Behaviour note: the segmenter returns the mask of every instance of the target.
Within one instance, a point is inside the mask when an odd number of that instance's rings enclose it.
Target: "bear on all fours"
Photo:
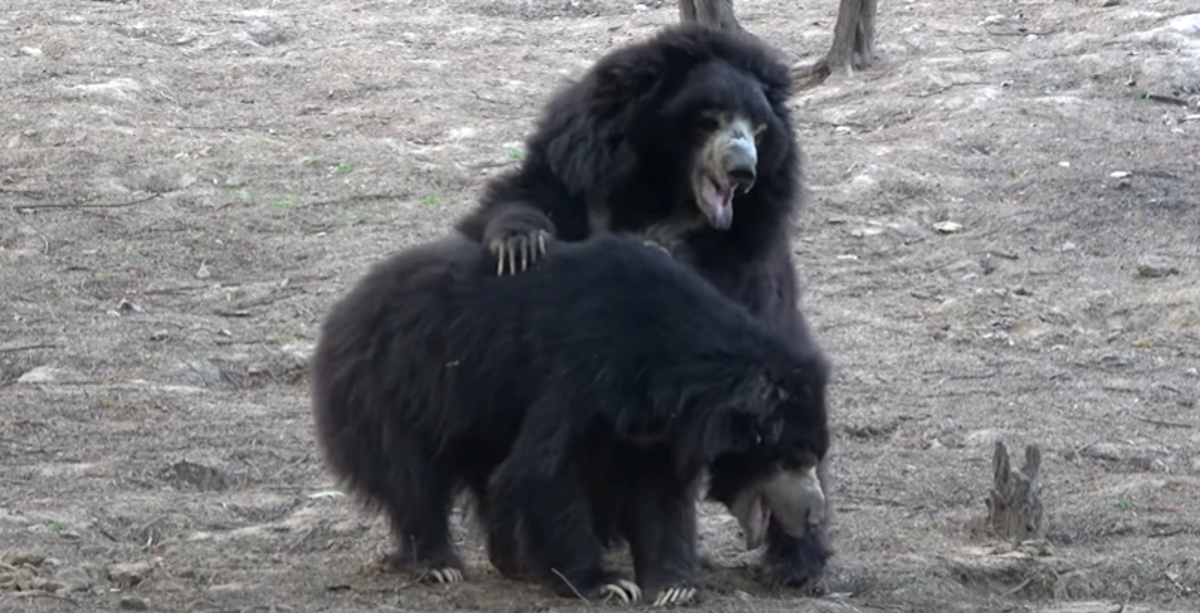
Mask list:
[[[549,241],[574,242],[601,232],[638,234],[660,242],[730,298],[743,305],[782,338],[800,348],[815,344],[798,306],[798,288],[789,236],[792,219],[802,205],[800,154],[786,102],[791,93],[787,66],[772,49],[747,34],[724,32],[698,25],[679,25],[607,53],[576,82],[561,89],[545,104],[519,167],[488,182],[478,208],[457,222],[456,228],[497,254],[500,274],[519,276],[538,263]],[[828,537],[829,508],[820,527],[796,539],[774,521],[768,527],[762,567],[769,584],[813,587],[833,552]],[[713,466],[710,497],[731,506],[749,467],[721,462]],[[829,490],[827,459],[818,469],[823,489]]]
[[[802,512],[790,511],[792,535],[801,538],[825,508],[813,471],[830,444],[824,402],[829,366],[817,347],[789,344],[679,261],[638,239],[603,235],[581,242],[552,244],[536,267],[514,277],[495,275],[496,260],[487,248],[458,234],[400,252],[376,265],[327,314],[312,364],[312,398],[318,437],[331,471],[363,499],[388,515],[398,549],[397,562],[441,582],[462,580],[464,567],[449,536],[448,515],[456,492],[470,493],[487,534],[489,557],[507,576],[534,576],[565,596],[639,598],[643,591],[658,604],[685,604],[698,596],[695,499],[703,469],[727,461],[730,502],[744,525],[757,525],[752,515],[776,504],[762,466],[786,466],[791,473],[808,472],[815,491]],[[631,545],[636,585],[604,565],[603,551],[619,539]]]

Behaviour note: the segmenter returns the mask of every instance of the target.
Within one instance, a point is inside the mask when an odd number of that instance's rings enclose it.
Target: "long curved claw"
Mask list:
[[[620,599],[625,604],[632,604],[640,601],[641,597],[641,588],[632,582],[624,579],[618,579],[616,583],[606,584],[600,587],[599,591],[606,599],[613,597]]]
[[[497,258],[497,276],[512,275],[529,270],[533,266],[545,255],[547,243],[549,239],[549,233],[543,230],[536,230],[528,233],[511,236],[506,239],[494,240],[489,244],[489,248]]]
[[[687,586],[676,586],[662,590],[651,606],[658,607],[673,606],[691,604],[695,601],[698,594],[698,588]]]
[[[446,567],[448,568],[435,568],[430,570],[428,574],[435,583],[444,584],[450,584],[463,582],[465,578],[463,573],[460,569]]]

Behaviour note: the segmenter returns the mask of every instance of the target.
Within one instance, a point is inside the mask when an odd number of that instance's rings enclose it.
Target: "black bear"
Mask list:
[[[479,207],[457,222],[456,229],[488,246],[498,257],[500,274],[519,273],[537,262],[549,240],[578,241],[599,232],[631,233],[654,238],[673,252],[687,254],[686,261],[725,295],[745,306],[780,336],[798,347],[811,345],[810,331],[798,308],[798,290],[789,237],[793,216],[802,206],[800,154],[786,102],[790,95],[789,69],[771,49],[750,35],[722,32],[700,25],[670,26],[649,39],[618,48],[597,61],[580,80],[556,93],[544,107],[519,167],[492,180],[485,188]],[[821,525],[798,540],[774,523],[769,528],[763,566],[768,583],[794,586],[815,585],[833,551],[828,539],[828,507]],[[749,465],[715,465],[710,496],[730,506]],[[827,461],[818,467],[822,486],[828,491]]]
[[[685,266],[639,239],[602,235],[582,242],[554,244],[533,269],[511,278],[494,275],[495,258],[485,247],[458,234],[404,251],[374,266],[325,318],[312,364],[312,398],[318,437],[332,472],[368,503],[387,512],[400,553],[393,559],[442,583],[462,580],[464,569],[448,534],[448,514],[457,491],[471,493],[488,536],[489,558],[508,576],[532,574],[565,595],[639,597],[643,590],[660,604],[681,604],[696,596],[695,507],[698,479],[706,467],[727,461],[756,466],[767,461],[810,470],[824,456],[829,443],[824,404],[828,365],[818,348],[787,343]],[[744,478],[729,488],[744,516],[774,505],[767,482]],[[619,540],[630,543],[638,583],[633,585],[602,565],[603,549]],[[819,516],[817,505],[793,517]]]

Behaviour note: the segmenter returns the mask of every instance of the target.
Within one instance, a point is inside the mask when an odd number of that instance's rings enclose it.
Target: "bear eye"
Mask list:
[[[718,118],[711,114],[702,114],[697,119],[697,125],[702,131],[711,132],[717,130],[720,126],[720,122]]]

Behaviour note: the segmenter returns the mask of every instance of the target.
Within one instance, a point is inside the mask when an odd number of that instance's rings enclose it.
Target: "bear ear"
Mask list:
[[[651,50],[641,47],[632,47],[617,53],[595,66],[592,73],[592,106],[602,117],[623,112],[681,86],[698,60],[697,54],[685,45],[681,44],[657,46]]]
[[[613,62],[603,66],[599,66],[594,74],[594,87],[592,99],[593,107],[602,116],[618,113],[631,106],[653,95],[659,90],[663,76],[660,65],[652,60],[635,64],[627,62]]]

